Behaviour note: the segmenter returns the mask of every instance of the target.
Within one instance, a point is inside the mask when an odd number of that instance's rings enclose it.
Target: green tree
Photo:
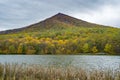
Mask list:
[[[16,50],[14,45],[10,45],[12,46],[9,46],[9,53],[16,53]]]
[[[105,46],[104,51],[108,53],[113,53],[112,46],[111,44],[107,43]]]
[[[95,45],[92,49],[93,54],[94,53],[97,53],[98,51],[97,47]]]
[[[82,49],[84,53],[88,53],[89,51],[89,45],[90,44],[86,43],[84,44]]]

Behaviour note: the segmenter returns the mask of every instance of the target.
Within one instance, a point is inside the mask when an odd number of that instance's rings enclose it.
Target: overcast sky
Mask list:
[[[77,18],[88,21],[94,23],[96,23],[106,25],[114,26],[116,27],[120,27],[120,0],[0,0],[0,31],[3,30],[18,28],[22,27],[38,22],[54,15],[60,12]]]

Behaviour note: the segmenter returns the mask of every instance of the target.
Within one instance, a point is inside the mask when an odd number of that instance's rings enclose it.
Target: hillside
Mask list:
[[[75,18],[61,13],[59,13],[45,20],[29,26],[17,29],[9,30],[0,32],[0,53],[3,54],[93,54],[104,53],[113,55],[114,54],[120,55],[120,30],[119,28],[115,28],[102,25],[100,25],[92,23],[78,19]]]

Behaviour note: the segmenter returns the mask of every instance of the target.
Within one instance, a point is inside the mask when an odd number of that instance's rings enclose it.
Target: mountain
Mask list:
[[[0,34],[17,33],[15,32],[27,31],[25,32],[33,31],[31,32],[38,30],[36,31],[43,29],[58,28],[73,27],[87,27],[85,28],[90,27],[107,27],[105,26],[96,24],[81,20],[67,15],[62,13],[59,13],[55,15],[40,22],[30,25],[29,26],[17,29],[9,30],[5,31],[1,31]]]
[[[103,54],[116,55],[120,55],[120,29],[118,28],[110,27],[96,24],[85,21],[60,13],[59,13],[55,15],[42,21],[35,24],[30,25],[22,28],[4,31],[0,32],[0,54],[95,54]]]

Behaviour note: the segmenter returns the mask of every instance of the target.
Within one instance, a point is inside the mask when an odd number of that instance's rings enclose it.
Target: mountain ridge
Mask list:
[[[70,26],[83,27],[109,27],[107,26],[106,26],[98,24],[92,23],[79,19],[72,17],[68,15],[61,13],[59,13],[51,17],[37,23],[33,24],[30,25],[25,27],[14,29],[4,31],[0,31],[0,34],[6,34],[20,32],[26,30],[27,31],[28,29],[28,32],[30,28],[32,28],[34,29],[29,31],[35,31],[33,30],[37,28],[38,30],[44,28],[49,29],[55,26],[56,28],[58,25],[62,25],[58,27],[62,27]]]

